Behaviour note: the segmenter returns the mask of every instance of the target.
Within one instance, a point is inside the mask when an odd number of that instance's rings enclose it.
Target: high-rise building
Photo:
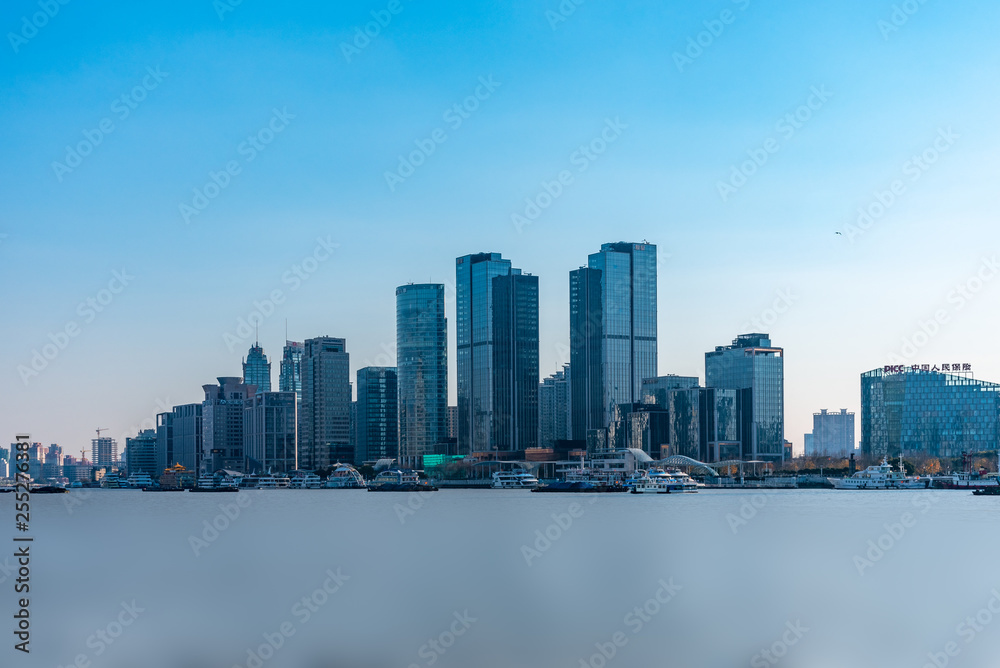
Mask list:
[[[203,430],[203,468],[210,472],[222,468],[238,471],[245,471],[244,433],[244,402],[256,392],[256,386],[244,384],[240,377],[218,377],[218,384],[204,384],[205,399],[202,404]]]
[[[327,467],[338,462],[353,462],[353,452],[351,448],[350,422],[352,395],[349,373],[350,362],[345,339],[324,336],[306,340],[301,361],[302,377],[301,411],[299,421],[299,468],[310,471]]]
[[[447,322],[445,316],[444,284],[408,284],[396,288],[397,355],[399,456],[407,460],[424,455],[435,454],[435,447],[449,437],[447,349]]]
[[[305,346],[300,342],[286,340],[280,365],[279,382],[279,392],[294,391],[301,400],[302,383],[301,368],[301,361]]]
[[[248,355],[243,362],[243,375],[244,383],[248,385],[254,385],[258,393],[271,391],[271,365],[259,343],[255,343],[249,350]]]
[[[822,409],[820,413],[813,413],[813,431],[805,441],[805,455],[823,457],[847,457],[855,450],[855,414],[844,409],[838,412],[830,412],[826,409]]]
[[[458,453],[520,450],[534,447],[537,442],[538,338],[538,277],[524,274],[498,253],[482,253],[456,258],[457,368],[458,408],[459,414]]]
[[[136,437],[126,438],[126,455],[127,469],[130,476],[139,473],[146,473],[156,481],[163,469],[158,469],[157,452],[157,433],[154,429],[140,430]]]
[[[116,440],[110,437],[100,437],[92,440],[92,462],[94,466],[101,467],[112,467],[118,465],[118,445]]]
[[[690,389],[699,387],[699,381],[698,377],[681,376],[670,374],[669,375],[643,379],[642,384],[642,395],[641,402],[646,403],[655,403],[667,407],[667,396],[669,391],[679,389]]]
[[[357,371],[357,404],[355,461],[359,463],[397,457],[399,445],[398,411],[398,383],[396,367],[365,367]]]
[[[297,469],[297,402],[295,392],[259,392],[247,398],[244,403],[244,451],[247,462],[244,470],[248,472],[289,472]]]
[[[44,457],[44,462],[42,468],[42,477],[48,480],[54,480],[63,477],[63,450],[58,444],[52,444],[45,450]]]
[[[784,431],[783,349],[772,346],[769,334],[753,333],[738,336],[730,346],[718,346],[714,351],[706,353],[706,386],[715,388],[738,390],[737,407],[740,423],[741,456],[745,459],[776,461],[784,459]]]
[[[570,358],[572,373],[573,439],[584,440],[589,430],[607,428],[618,405],[641,403],[643,379],[655,377],[657,373],[657,275],[656,246],[652,244],[619,242],[603,244],[600,252],[589,255],[587,266],[570,272]]]
[[[940,366],[892,366],[867,372],[861,375],[861,451],[872,458],[896,457],[902,452],[908,455],[918,453],[936,457],[956,457],[962,454],[997,450],[1000,445],[1000,384],[974,379],[966,365],[949,364]]]
[[[179,464],[191,471],[200,471],[204,451],[203,434],[203,403],[173,406],[171,411],[158,414],[156,430],[157,438],[157,475],[153,478],[157,480],[166,468]]]
[[[447,431],[447,435],[449,439],[454,439],[457,443],[458,415],[458,406],[447,406],[447,412],[448,418],[447,422],[448,426]]]
[[[539,386],[538,398],[539,412],[539,432],[538,447],[547,448],[553,448],[556,440],[569,440],[571,436],[570,375],[570,364],[565,364],[563,369],[545,378]]]

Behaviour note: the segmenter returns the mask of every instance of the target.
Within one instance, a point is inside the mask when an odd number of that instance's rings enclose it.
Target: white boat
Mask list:
[[[153,481],[150,475],[143,472],[132,474],[128,479],[128,486],[135,488],[143,488],[155,486]]]
[[[289,477],[283,474],[277,474],[273,476],[275,482],[276,488],[281,489],[285,489],[289,488],[291,482]]]
[[[677,470],[664,470],[654,467],[647,470],[636,471],[626,482],[632,493],[692,493],[697,492],[698,484],[684,472]]]
[[[326,482],[325,487],[331,489],[361,489],[367,486],[365,480],[353,466],[342,464],[338,464],[336,469],[330,474]]]
[[[289,487],[295,489],[318,489],[322,487],[322,482],[319,476],[313,473],[306,473],[293,476],[290,481]]]
[[[497,472],[492,475],[491,487],[495,489],[533,489],[538,487],[539,483],[538,479],[525,471],[502,471]]]
[[[101,480],[100,487],[106,489],[129,489],[129,484],[127,479],[121,478],[117,475],[105,475]]]
[[[277,479],[272,475],[268,474],[264,474],[257,477],[255,488],[258,489],[278,489]]]
[[[900,469],[896,472],[884,456],[882,463],[878,465],[870,466],[848,478],[830,480],[834,485],[836,489],[853,490],[919,489],[928,488],[929,480],[924,480],[916,476],[907,476],[902,465],[902,457],[900,457]]]

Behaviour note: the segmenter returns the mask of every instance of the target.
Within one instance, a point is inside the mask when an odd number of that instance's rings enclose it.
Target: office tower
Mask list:
[[[670,415],[669,454],[683,455],[702,462],[739,459],[740,455],[737,402],[737,390],[713,388],[702,388],[695,386],[666,389],[664,406]]]
[[[539,432],[538,447],[545,448],[553,448],[556,440],[569,440],[571,436],[570,383],[570,366],[566,363],[563,369],[545,378],[539,386],[538,398],[539,412]]]
[[[448,406],[447,409],[448,439],[454,439],[457,444],[458,417],[458,406]]]
[[[447,348],[447,322],[445,316],[444,284],[408,284],[396,288],[397,357],[399,457],[407,462],[424,455],[436,454],[435,447],[449,439]]]
[[[300,342],[286,340],[280,365],[279,382],[279,390],[283,392],[294,391],[301,400],[302,381],[301,372],[301,361],[305,346]]]
[[[324,336],[306,340],[301,361],[302,377],[302,391],[299,424],[299,468],[310,471],[328,467],[339,462],[350,463],[354,460],[351,448],[350,419],[352,398],[349,374],[349,355],[346,351],[346,339]]]
[[[126,446],[125,450],[128,474],[147,473],[153,480],[157,479],[162,470],[158,469],[157,454],[157,435],[155,429],[140,430],[136,437],[126,438]]]
[[[256,386],[256,392],[271,392],[271,365],[259,344],[255,343],[249,350],[248,354],[243,363],[243,379],[245,384]]]
[[[538,341],[538,279],[515,268],[498,253],[483,253],[456,258],[458,389],[458,448],[460,453],[520,450],[535,447],[537,441]]]
[[[244,401],[256,393],[256,386],[244,384],[240,377],[218,377],[218,384],[207,384],[203,386],[205,397],[202,405],[203,467],[207,473],[223,468],[236,471],[245,471],[244,434]]]
[[[768,334],[754,333],[738,336],[730,346],[718,346],[714,351],[706,353],[706,385],[715,388],[737,390],[737,410],[739,414],[742,459],[781,461],[785,454],[784,439],[783,349],[773,347]]]
[[[570,272],[570,358],[572,374],[573,439],[584,440],[589,430],[608,427],[617,404],[641,403],[643,379],[655,377],[657,373],[657,269],[655,244],[618,242],[603,244],[600,252],[589,255],[587,266]]]
[[[958,457],[965,453],[997,451],[1000,440],[1000,384],[972,378],[970,365],[949,363],[940,365],[893,366],[872,370],[861,375],[861,450],[866,455],[877,459],[898,457],[901,451],[907,455],[922,454],[934,457]]]
[[[108,437],[100,437],[92,440],[92,464],[97,467],[112,467],[117,465],[118,461],[118,445],[115,439]]]
[[[156,430],[157,440],[157,476],[162,475],[166,468],[179,464],[191,471],[200,471],[204,449],[203,436],[203,403],[173,406],[171,411],[158,414]]]
[[[645,403],[654,403],[666,407],[667,403],[667,395],[670,390],[699,388],[699,377],[691,377],[669,374],[669,375],[643,379],[641,401]]]
[[[244,403],[244,451],[246,459],[245,471],[250,472],[289,472],[297,469],[297,401],[295,392],[259,392],[247,398]]]
[[[805,455],[823,457],[846,457],[855,451],[855,414],[844,409],[837,412],[830,412],[826,409],[822,409],[820,413],[813,413],[813,430],[805,441]]]
[[[397,457],[399,445],[398,410],[398,379],[396,367],[365,367],[357,371],[357,389],[356,448],[355,461],[359,463]]]

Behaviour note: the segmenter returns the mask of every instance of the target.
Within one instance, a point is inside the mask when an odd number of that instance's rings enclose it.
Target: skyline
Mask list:
[[[995,308],[996,195],[991,158],[1000,143],[992,113],[998,59],[988,27],[1000,9],[987,3],[925,4],[896,31],[881,33],[893,2],[773,9],[749,1],[688,8],[639,2],[628,16],[588,3],[552,27],[546,15],[557,3],[498,8],[482,3],[440,9],[407,4],[349,63],[340,48],[385,2],[348,7],[272,8],[241,4],[220,19],[210,3],[183,3],[169,10],[104,5],[86,16],[71,2],[25,44],[6,50],[0,81],[5,150],[0,160],[7,209],[0,219],[0,269],[6,313],[0,357],[4,429],[75,452],[102,426],[119,439],[172,405],[201,401],[201,385],[236,374],[254,339],[252,331],[231,346],[224,337],[277,289],[284,300],[260,327],[259,339],[272,364],[280,355],[287,318],[292,341],[325,335],[347,338],[352,380],[361,366],[394,364],[394,289],[409,282],[453,285],[454,259],[468,253],[497,252],[540,280],[540,376],[544,379],[568,360],[568,276],[605,242],[648,240],[658,246],[658,372],[704,377],[704,354],[748,331],[765,331],[786,353],[785,436],[800,450],[814,412],[824,409],[860,411],[860,373],[891,363],[906,339],[937,331],[909,362],[972,361],[978,379],[1000,380],[1000,356],[986,345],[1000,326]],[[241,171],[187,224],[178,210],[234,159]],[[23,382],[17,369],[73,322],[79,331],[40,374]],[[681,72],[673,58],[727,8],[737,17]],[[440,128],[446,135],[422,164],[391,191],[384,175]],[[52,166],[107,117],[115,126],[78,166],[57,176]],[[718,183],[763,149],[767,160],[723,202]],[[455,405],[455,307],[452,287],[447,288],[449,405]],[[38,4],[20,1],[0,11],[0,23],[13,32]],[[872,209],[880,197],[894,203],[865,230],[857,225],[857,208]],[[124,119],[118,100],[138,85],[146,97]],[[248,160],[247,138],[266,128],[275,136]],[[455,110],[478,91],[477,109],[456,126]],[[146,37],[124,42],[125,22],[141,21]],[[526,216],[528,198],[541,210],[535,219],[518,227],[511,216]],[[601,137],[607,145],[592,161],[580,147]],[[797,128],[786,119],[804,104],[811,116]],[[985,286],[969,298],[955,286],[978,280]],[[111,303],[77,307],[107,288]],[[775,303],[788,310],[759,328]],[[915,156],[933,149],[941,155],[932,165]],[[562,189],[547,208],[542,194]]]

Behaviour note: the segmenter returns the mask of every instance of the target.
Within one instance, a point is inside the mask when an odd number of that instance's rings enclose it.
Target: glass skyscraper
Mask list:
[[[259,343],[255,343],[250,349],[243,363],[243,372],[244,382],[248,385],[254,385],[258,393],[271,391],[271,365],[263,351]]]
[[[286,392],[290,391],[295,392],[301,399],[302,384],[301,367],[301,361],[305,346],[300,342],[286,340],[280,365],[279,378],[279,391]]]
[[[783,349],[773,347],[768,334],[753,333],[738,336],[730,346],[718,346],[714,351],[706,353],[706,386],[714,388],[738,390],[737,409],[740,421],[740,435],[743,459],[784,460],[784,432]]]
[[[406,459],[435,453],[434,448],[448,438],[447,322],[445,315],[444,284],[409,284],[396,288],[397,358],[399,457]]]
[[[537,442],[538,340],[538,277],[523,274],[497,253],[481,253],[456,258],[457,324],[458,449],[460,454],[501,450],[519,450],[534,447]]]
[[[253,388],[238,377],[218,377],[218,384],[207,384],[203,386],[205,397],[202,406],[204,452],[202,462],[206,472],[213,472],[221,468],[241,471],[245,471],[244,433],[244,401],[253,395]]]
[[[168,467],[180,464],[190,471],[200,471],[203,454],[203,404],[196,403],[173,406],[171,412],[157,414],[157,477]]]
[[[657,275],[656,246],[652,244],[620,242],[603,244],[600,251],[588,256],[588,265],[570,273],[570,349],[572,376],[573,439],[584,440],[588,430],[605,428],[611,423],[617,404],[632,404],[641,402],[643,379],[657,376]]]
[[[244,402],[244,450],[247,461],[246,472],[288,472],[297,469],[297,402],[294,392],[258,392]]]
[[[366,461],[376,461],[380,459],[395,459],[397,455],[399,441],[398,430],[398,379],[396,367],[365,367],[357,371],[357,404],[355,448],[355,461],[359,464]]]
[[[977,380],[970,376],[910,367],[893,367],[866,372],[861,376],[862,434],[861,452],[876,458],[898,456],[900,452],[952,457],[967,453],[996,450],[1000,441],[1000,384]]]
[[[352,396],[349,374],[349,355],[346,350],[346,339],[323,336],[306,340],[301,362],[302,378],[302,391],[299,427],[299,467],[305,470],[314,470],[327,467],[339,462],[353,463],[354,454],[351,442],[350,423]]]

